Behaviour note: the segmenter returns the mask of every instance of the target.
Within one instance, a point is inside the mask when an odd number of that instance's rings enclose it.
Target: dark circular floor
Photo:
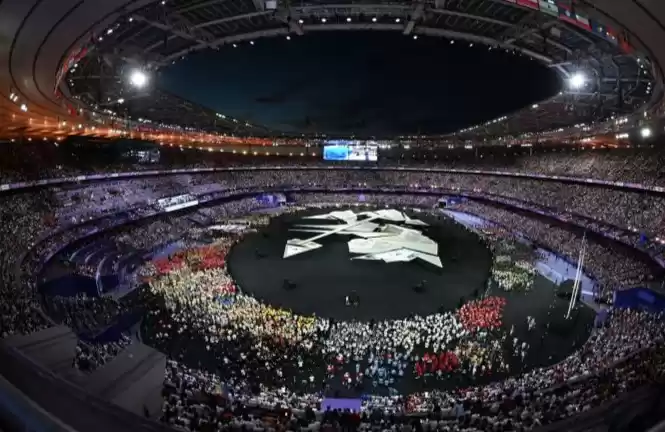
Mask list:
[[[288,229],[295,223],[301,222],[304,216],[328,213],[331,209],[312,209],[273,218],[269,226],[257,233],[249,235],[233,248],[229,257],[229,269],[240,288],[269,304],[289,309],[300,314],[321,316],[341,320],[360,320],[402,318],[414,314],[424,315],[433,313],[440,309],[451,310],[457,307],[462,297],[468,298],[473,294],[484,290],[491,262],[490,252],[477,236],[449,218],[410,213],[430,225],[421,231],[437,242],[443,269],[417,262],[399,263],[387,263],[380,261],[350,260],[347,243],[353,237],[336,235],[319,240],[323,247],[307,253],[287,258],[282,258],[286,241],[291,238],[307,238],[316,234],[292,232]],[[346,307],[344,297],[354,291],[358,294],[360,301],[358,307]],[[412,288],[424,280],[428,281],[424,292],[418,293]],[[283,286],[285,280],[293,281],[297,287],[287,291]]]

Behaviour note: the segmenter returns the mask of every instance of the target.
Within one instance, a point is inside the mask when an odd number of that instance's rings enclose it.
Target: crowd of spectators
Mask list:
[[[105,364],[114,358],[133,341],[128,335],[122,335],[118,340],[104,343],[85,343],[80,341],[77,345],[74,360],[74,367],[79,371],[87,373],[92,372]]]
[[[312,351],[343,360],[333,368],[342,367],[344,380],[356,381],[359,374],[390,389],[392,370],[398,378],[404,362],[415,362],[407,347],[422,342],[438,360],[443,352],[446,365],[478,357],[476,346],[461,346],[451,355],[442,346],[469,331],[466,322],[495,322],[496,303],[486,313],[441,314],[416,318],[407,325],[334,323],[277,310],[236,291],[222,265],[204,269],[179,269],[168,274],[172,282],[153,281],[154,294],[166,297],[168,312],[152,309],[155,337],[166,351],[173,353],[186,336],[203,337],[205,350],[215,353],[222,373],[184,367],[180,357],[168,363],[164,420],[191,430],[223,429],[240,424],[268,428],[259,418],[243,412],[247,407],[288,408],[290,413],[278,422],[296,427],[321,405],[320,382],[294,370],[310,370],[314,362]],[[134,180],[117,180],[104,186],[82,184],[60,189],[38,189],[2,195],[0,202],[0,329],[2,337],[33,332],[49,325],[45,312],[77,330],[86,331],[106,326],[118,311],[103,301],[80,298],[55,299],[53,309],[44,311],[37,295],[37,276],[41,263],[67,243],[101,229],[137,219],[153,210],[155,198],[176,195],[195,184],[197,193],[208,196],[255,187],[296,186],[303,187],[410,188],[483,194],[543,209],[602,232],[616,229],[634,245],[640,243],[624,231],[665,237],[662,219],[663,200],[656,195],[543,181],[472,175],[350,171],[282,171],[182,175],[166,181],[157,177]],[[360,429],[411,427],[411,421],[399,416],[405,413],[427,413],[431,416],[418,421],[422,428],[457,430],[528,429],[591,409],[617,394],[626,392],[652,379],[653,370],[664,365],[659,346],[663,335],[662,317],[642,312],[613,310],[606,325],[595,329],[585,347],[554,367],[539,369],[495,383],[452,392],[433,391],[409,396],[395,393],[367,398],[357,424]],[[648,185],[661,184],[661,159],[638,154],[629,159],[605,153],[576,155],[540,155],[515,161],[511,166],[492,169],[637,182]],[[453,208],[481,215],[567,256],[575,258],[581,246],[580,236],[553,224],[486,204],[466,200]],[[589,242],[586,267],[607,291],[644,282],[651,269],[642,261],[610,247]],[[47,177],[80,175],[82,168],[58,164],[45,153],[28,145],[23,148],[12,146],[0,162],[0,183]],[[197,225],[186,217],[171,216],[131,227],[118,241],[141,251],[184,236]],[[399,195],[365,193],[350,194],[293,193],[291,199],[302,204],[360,202],[392,206],[436,207],[440,196],[423,196],[407,199]],[[111,344],[80,346],[75,364],[81,370],[92,370],[119,352],[130,339]],[[220,221],[250,211],[258,204],[251,198],[211,208],[211,220]],[[192,398],[192,394],[233,394],[233,403],[213,408]],[[317,430],[349,421],[331,413],[317,414],[305,424]],[[368,338],[376,349],[368,366],[355,372],[355,356],[369,351]],[[143,168],[131,164],[93,168],[100,171]],[[387,351],[402,356],[386,364],[378,353]],[[432,356],[415,360],[431,371]],[[72,223],[95,219],[90,227],[72,227]],[[287,380],[294,376],[305,376],[304,383]],[[328,344],[319,345],[323,333]],[[481,357],[478,368],[487,365]]]
[[[282,407],[301,414],[318,407],[322,392],[311,392],[319,384],[314,377],[312,351],[319,349],[333,359],[328,371],[333,373],[347,361],[351,365],[370,350],[365,368],[339,368],[342,382],[355,384],[359,375],[390,389],[391,381],[408,372],[401,363],[411,360],[422,373],[443,370],[434,365],[433,356],[414,358],[407,352],[402,356],[390,349],[421,336],[438,360],[443,353],[444,365],[465,365],[470,357],[478,361],[476,371],[493,366],[474,343],[466,343],[450,354],[440,349],[452,334],[440,329],[458,328],[457,336],[466,334],[465,327],[478,328],[497,327],[503,300],[491,298],[464,307],[458,319],[452,315],[436,315],[400,323],[398,329],[389,324],[329,323],[321,319],[316,321],[272,308],[242,294],[235,295],[235,303],[220,302],[216,292],[210,293],[202,282],[190,278],[187,283],[153,284],[153,292],[166,297],[167,312],[155,311],[151,328],[156,329],[158,342],[165,350],[184,347],[182,340],[192,341],[204,334],[205,347],[220,363],[218,375],[204,369],[191,369],[172,361],[168,381],[170,390],[165,406],[165,421],[192,429],[214,422],[219,430],[237,419],[234,415],[222,416],[229,408],[218,407],[212,411],[181,395],[186,394],[219,394],[221,386],[241,406]],[[444,408],[435,418],[452,429],[473,426],[482,430],[491,430],[503,422],[517,423],[524,428],[553,421],[598,405],[609,397],[605,392],[599,397],[592,390],[599,380],[596,374],[631,353],[658,345],[664,330],[661,318],[645,313],[615,310],[607,326],[597,329],[582,350],[552,368],[539,369],[502,382],[457,393],[432,392],[406,397],[391,391],[388,396],[374,396],[365,401],[367,414],[378,408],[384,413],[427,412]],[[626,361],[636,368],[622,369],[623,365],[602,376],[619,392],[628,390],[647,379],[641,372],[654,358],[640,358],[641,362],[631,359]],[[297,382],[288,380],[296,371],[306,385],[293,394],[288,387],[298,387]],[[629,341],[625,337],[637,328],[645,331]],[[375,353],[388,350],[390,363]],[[614,370],[629,371],[625,382]],[[284,363],[280,360],[284,355],[297,361]],[[316,342],[323,334],[326,342],[321,346]],[[590,396],[590,400],[576,399],[580,395]],[[426,335],[430,328],[438,329],[434,334]],[[550,392],[558,394],[551,400],[547,399]],[[260,394],[247,390],[260,387]],[[250,340],[261,340],[260,345],[251,344]],[[512,407],[502,414],[504,404]],[[547,390],[556,385],[558,390]],[[562,406],[559,397],[566,401]]]
[[[284,170],[254,172],[236,171],[194,175],[181,174],[165,177],[115,180],[108,185],[67,188],[55,194],[58,205],[54,217],[63,221],[83,221],[118,208],[133,209],[153,205],[157,199],[189,193],[202,200],[218,197],[222,194],[240,190],[239,185],[261,187],[294,186],[305,187],[373,187],[418,189],[450,194],[463,193],[502,201],[512,205],[532,207],[595,230],[604,232],[635,246],[649,247],[642,236],[646,237],[660,249],[660,240],[665,238],[665,229],[659,216],[665,208],[665,200],[658,195],[586,185],[521,178],[468,174],[409,172],[399,171],[343,171],[313,170],[298,172]],[[194,178],[200,188],[198,195],[188,189]]]
[[[120,315],[126,312],[128,306],[106,297],[90,297],[84,294],[77,294],[73,296],[51,296],[44,304],[49,316],[57,322],[65,324],[78,334],[84,333],[88,334],[105,329],[108,326]]]
[[[490,340],[489,347],[500,343],[489,336],[491,330],[500,327],[504,299],[491,297],[468,303],[456,314],[447,313],[390,322],[359,323],[349,322],[332,323],[322,318],[300,316],[264,304],[244,294],[236,294],[231,302],[221,302],[214,288],[219,281],[189,279],[184,283],[175,283],[167,276],[168,284],[153,280],[152,293],[165,300],[162,308],[154,307],[149,325],[160,348],[173,355],[167,374],[163,421],[190,430],[224,430],[240,423],[269,428],[264,417],[247,416],[247,409],[286,410],[285,423],[317,430],[333,420],[328,413],[317,413],[323,396],[314,367],[321,355],[328,360],[327,374],[351,386],[362,380],[369,380],[377,390],[384,386],[391,390],[384,396],[369,396],[364,400],[362,417],[354,427],[370,428],[375,422],[391,428],[401,424],[411,427],[435,426],[456,430],[526,430],[583,412],[653,379],[654,368],[662,365],[663,358],[659,348],[665,329],[662,316],[631,310],[613,310],[606,324],[595,329],[583,348],[555,366],[538,369],[487,385],[446,392],[437,390],[408,395],[393,391],[392,384],[405,374],[413,372],[420,376],[447,376],[452,372],[483,373],[493,367],[505,367],[503,361],[495,362],[500,349],[493,351],[481,345],[485,338]],[[197,339],[204,341],[204,350],[218,363],[195,369],[183,366]],[[426,355],[414,355],[413,346],[426,346]],[[446,350],[457,337],[464,340],[454,350]],[[517,355],[523,355],[521,341],[514,342]],[[402,417],[409,414],[429,414],[422,418]],[[466,339],[471,331],[478,337]]]
[[[455,169],[475,169],[508,171],[565,176],[637,183],[647,185],[662,185],[665,154],[661,148],[610,149],[533,149],[527,152],[516,149],[499,151],[489,148],[486,152],[481,148],[472,158],[469,151],[461,155],[456,152],[443,152],[436,158],[381,158],[378,166],[411,165],[424,167],[431,166]],[[156,163],[143,164],[130,158],[116,157],[98,157],[102,154],[108,156],[101,147],[91,143],[84,145],[70,146],[48,142],[18,140],[10,143],[3,143],[3,157],[0,163],[1,183],[49,178],[56,178],[95,173],[133,171],[180,168],[198,168],[289,165],[330,166],[331,163],[309,158],[287,158],[261,157],[211,153],[192,150],[183,151],[177,148],[161,148],[162,158]],[[112,147],[111,141],[107,147]]]
[[[537,218],[532,218],[512,212],[506,209],[472,201],[464,201],[449,207],[452,209],[482,216],[490,223],[496,223],[511,232],[518,232],[548,249],[559,253],[571,262],[576,262],[582,246],[583,238],[579,233],[574,233],[559,226]],[[592,242],[588,242],[585,258],[585,268],[588,274],[595,278],[604,289],[606,296],[611,296],[613,290],[640,285],[648,281],[651,274],[651,269],[643,260],[633,257],[620,250],[607,245],[602,245]]]

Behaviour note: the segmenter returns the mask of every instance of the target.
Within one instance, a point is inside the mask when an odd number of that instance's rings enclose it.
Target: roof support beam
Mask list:
[[[569,54],[573,53],[572,49],[550,38],[546,38],[542,36],[539,32],[554,27],[559,23],[556,21],[550,21],[545,23],[537,28],[529,28],[514,36],[505,40],[505,42],[511,44],[515,42],[528,36],[533,36],[539,39],[545,39],[547,43]]]
[[[416,24],[422,17],[424,9],[424,4],[418,3],[414,8],[411,14],[410,20],[409,20],[404,29],[403,34],[407,35],[411,34]]]
[[[414,28],[414,33],[429,36],[435,36],[469,41],[507,49],[513,49],[540,61],[548,65],[552,63],[552,59],[541,54],[528,49],[509,44],[490,38],[471,34],[436,28],[422,27]],[[225,44],[289,34],[289,29],[281,27],[278,28],[224,37],[213,41],[206,45],[200,44],[164,57],[160,64],[165,65],[180,57],[189,53],[210,47],[215,49]],[[305,25],[301,28],[305,31],[371,30],[394,31],[404,31],[403,25],[397,24],[371,23],[338,23],[336,24],[323,24]]]
[[[134,15],[133,18],[138,21],[142,22],[160,30],[166,31],[173,34],[166,39],[167,41],[177,37],[204,45],[209,46],[209,40],[213,39],[212,35],[202,31],[194,31],[195,27],[196,26],[188,25],[184,17],[172,14],[170,15],[176,19],[181,20],[181,29],[174,28],[173,24],[154,21],[139,15]],[[146,48],[146,52],[150,52],[159,46],[163,44],[163,42],[158,42]],[[200,32],[200,35],[195,34]]]
[[[235,15],[227,17],[209,21],[204,22],[196,25],[195,28],[199,29],[215,25],[223,24],[233,22],[238,20],[255,18],[258,17],[272,14],[274,11],[256,11],[258,12],[253,12],[239,15]]]
[[[265,10],[265,4],[264,0],[252,0],[253,3],[256,9],[256,10],[260,12]]]
[[[199,40],[194,36],[190,34],[176,30],[171,25],[158,22],[147,19],[141,16],[135,15],[134,18],[135,20],[143,22],[155,28],[162,30],[167,31],[178,37],[189,40],[194,41],[201,43],[206,43],[202,40]]]
[[[302,26],[298,21],[300,14],[290,8],[286,9],[279,9],[275,14],[275,18],[279,21],[283,23],[288,26],[290,32],[294,33],[300,36],[302,36],[304,33]]]
[[[216,4],[224,3],[225,2],[229,0],[210,0],[204,2],[181,8],[177,9],[178,14],[179,13],[183,13],[187,12],[204,7],[212,6]]]
[[[512,43],[525,37],[536,33],[542,30],[546,30],[554,26],[559,22],[555,21],[548,21],[534,28],[528,28],[521,32],[515,35],[511,38],[505,39],[505,42]]]
[[[431,9],[428,11],[434,13],[443,15],[452,16],[471,19],[478,21],[501,26],[508,28],[513,28],[516,26],[514,24],[496,19],[488,17],[450,10],[444,9]]]

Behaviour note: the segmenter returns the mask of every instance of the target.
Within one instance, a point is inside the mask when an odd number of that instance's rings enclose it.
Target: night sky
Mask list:
[[[256,40],[254,45],[224,46],[218,51],[211,50],[194,54],[162,71],[158,84],[166,90],[225,114],[285,132],[315,132],[333,135],[386,136],[420,133],[427,134],[447,133],[494,118],[553,95],[559,90],[559,82],[555,73],[533,60],[480,45],[473,45],[458,40],[452,45],[445,39],[420,36],[417,40],[394,32],[324,32],[292,37],[290,41],[282,37]]]

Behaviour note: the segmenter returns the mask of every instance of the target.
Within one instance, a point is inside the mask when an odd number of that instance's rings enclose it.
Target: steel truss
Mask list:
[[[567,127],[575,123],[596,121],[617,112],[632,112],[650,99],[651,78],[633,57],[624,55],[612,44],[564,23],[554,17],[532,11],[498,0],[450,0],[363,4],[359,3],[331,4],[314,0],[296,6],[281,2],[275,10],[268,10],[263,0],[170,0],[164,5],[158,2],[121,19],[112,26],[114,30],[66,81],[77,88],[71,92],[80,99],[85,94],[85,103],[99,105],[121,94],[121,79],[115,84],[95,77],[110,76],[99,71],[104,68],[120,72],[128,61],[156,69],[166,66],[193,52],[270,37],[297,35],[323,31],[398,31],[404,34],[436,37],[507,50],[531,57],[550,66],[565,80],[577,70],[585,70],[592,84],[581,93],[566,92],[533,108],[527,107],[501,121],[493,121],[457,133],[453,139],[472,140]]]

